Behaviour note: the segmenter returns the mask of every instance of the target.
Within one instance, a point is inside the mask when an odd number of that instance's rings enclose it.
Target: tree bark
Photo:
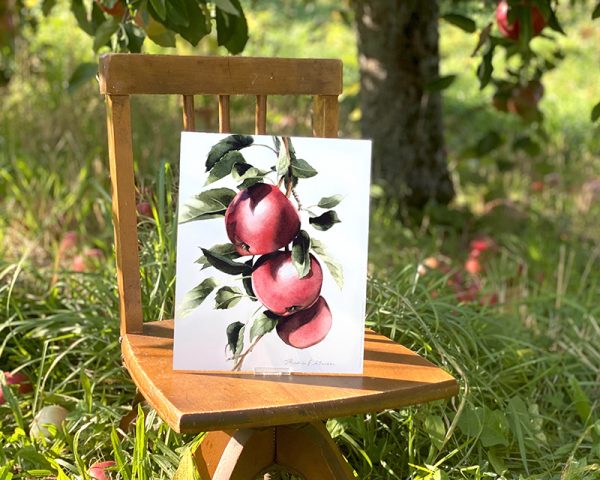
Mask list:
[[[373,139],[374,178],[383,184],[387,192],[402,198],[409,205],[420,207],[431,200],[446,204],[454,197],[454,189],[447,168],[443,134],[441,93],[428,91],[426,86],[439,76],[438,24],[439,5],[437,0],[354,0],[353,4],[357,25],[359,60],[361,79],[361,127],[364,137]]]

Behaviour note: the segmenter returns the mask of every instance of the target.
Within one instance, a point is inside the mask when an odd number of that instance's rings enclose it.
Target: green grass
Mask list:
[[[373,197],[371,227],[367,323],[450,371],[459,381],[462,393],[454,399],[410,408],[329,421],[328,428],[361,479],[411,478],[424,480],[501,478],[574,480],[600,478],[600,418],[599,221],[598,197],[586,194],[586,183],[598,176],[599,130],[588,123],[590,106],[598,100],[597,28],[577,15],[565,25],[571,36],[562,41],[569,54],[561,67],[548,76],[543,106],[547,141],[533,158],[509,148],[518,135],[540,135],[532,127],[488,108],[491,91],[479,91],[473,75],[474,61],[468,57],[475,39],[445,25],[442,30],[443,72],[461,74],[445,95],[449,160],[460,195],[450,208],[430,207],[417,217],[390,199]],[[175,434],[146,406],[129,432],[118,431],[119,419],[128,412],[136,390],[121,363],[105,145],[104,108],[92,82],[71,96],[62,91],[76,63],[92,60],[89,40],[79,33],[64,10],[32,38],[0,115],[0,329],[0,371],[22,369],[34,382],[34,392],[16,396],[6,389],[8,402],[0,406],[0,478],[88,478],[87,467],[95,461],[115,459],[122,479],[170,479],[201,438]],[[179,115],[175,101],[162,98],[134,103],[135,144],[140,192],[151,200],[155,214],[140,225],[145,318],[162,319],[172,316],[174,276],[174,214]],[[345,58],[349,93],[357,84],[352,35],[340,17],[326,11],[329,21],[318,30],[311,28],[311,15],[288,6],[279,16],[260,8],[250,21],[257,34],[247,53],[293,55],[296,43],[306,44],[305,56],[318,53]],[[50,404],[61,404],[70,411],[64,431],[45,442],[29,438],[29,425],[38,410]],[[473,277],[463,270],[471,239],[481,235],[491,236],[498,247],[482,256],[483,273]],[[476,156],[470,148],[490,131],[497,131],[506,142],[495,152]],[[93,247],[102,250],[104,259],[88,258],[87,271],[74,273],[72,260]],[[352,94],[344,98],[344,133],[357,134]],[[456,291],[474,284],[481,289],[475,301],[459,302]],[[308,112],[295,103],[275,106],[275,125],[290,111]],[[418,267],[428,257],[440,258],[449,270],[423,270]],[[78,232],[77,245],[61,250],[61,238],[71,229]],[[531,189],[535,180],[544,181],[543,192]],[[205,51],[216,52],[216,46],[205,43]],[[494,293],[499,303],[486,304]]]

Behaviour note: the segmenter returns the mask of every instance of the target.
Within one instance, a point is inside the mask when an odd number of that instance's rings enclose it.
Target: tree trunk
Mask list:
[[[353,0],[357,25],[359,60],[361,76],[361,125],[363,136],[373,139],[374,180],[381,181],[388,193],[400,196],[408,204],[419,207],[431,200],[446,204],[454,197],[454,190],[447,168],[443,137],[442,104],[440,92],[427,92],[426,85],[439,76],[438,23],[439,8],[437,0]]]

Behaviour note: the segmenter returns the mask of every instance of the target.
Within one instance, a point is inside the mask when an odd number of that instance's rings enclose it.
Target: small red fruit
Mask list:
[[[152,217],[152,209],[151,204],[147,201],[142,201],[136,205],[136,209],[139,215],[143,216]]]
[[[112,478],[111,471],[106,471],[112,467],[116,466],[116,462],[112,461],[106,461],[102,462],[97,462],[90,466],[88,473],[91,478],[97,480],[109,480]]]
[[[258,183],[242,191],[233,198],[226,211],[225,218],[227,235],[240,255],[260,255],[273,252],[289,244],[297,234],[300,228],[300,219],[297,211],[287,197],[275,186],[262,183]]]
[[[465,265],[465,270],[472,275],[474,275],[479,274],[482,270],[481,264],[480,263],[478,259],[473,257],[470,257],[466,260]]]
[[[84,256],[80,255],[78,255],[73,258],[71,268],[74,272],[79,272],[79,273],[87,271],[86,270],[86,262]]]
[[[491,238],[487,237],[478,237],[473,239],[470,243],[471,256],[478,256],[472,253],[475,252],[482,253],[495,247],[495,242]]]
[[[116,18],[121,18],[125,12],[125,8],[121,0],[117,0],[113,6],[109,7],[104,4],[102,0],[95,0],[101,10],[107,14]]]
[[[14,385],[18,386],[17,393],[26,393],[32,391],[32,386],[28,377],[24,373],[20,372],[13,374],[10,372],[3,372],[6,385]],[[4,395],[2,390],[0,387],[0,406],[5,402]]]
[[[77,236],[78,238],[77,232],[73,231],[68,231],[64,233],[64,234],[60,244],[59,248],[61,252],[65,252],[70,250],[74,248],[77,244]]]
[[[499,1],[496,11],[496,17],[498,28],[502,35],[515,41],[519,39],[520,31],[520,23],[518,19],[513,22],[515,23],[510,23],[508,18],[510,7],[506,0]],[[523,2],[522,5],[530,8],[533,36],[537,35],[542,31],[546,24],[546,21],[542,13],[537,6],[533,5],[528,2]]]
[[[332,317],[330,309],[327,303],[323,297],[319,297],[315,304],[306,310],[300,311],[289,317],[280,320],[276,328],[278,335],[286,344],[299,349],[304,349],[317,344],[325,338],[331,329],[332,321]]]
[[[277,251],[261,257],[257,262],[252,273],[252,287],[256,296],[267,309],[280,316],[289,316],[300,310],[308,308],[316,301],[320,294],[323,279],[321,266],[314,256],[310,255],[311,262],[310,271],[304,278],[300,278],[296,269],[293,264],[290,252]]]

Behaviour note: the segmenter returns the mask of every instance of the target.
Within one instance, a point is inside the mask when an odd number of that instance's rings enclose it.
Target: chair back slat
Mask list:
[[[257,95],[256,100],[255,125],[255,134],[260,135],[266,134],[266,127],[267,105],[267,95]]]
[[[183,122],[185,131],[195,131],[195,116],[194,99],[193,95],[183,95]]]
[[[230,99],[229,95],[219,95],[218,99],[219,101],[219,133],[228,133],[231,131],[230,114]]]
[[[121,334],[142,332],[142,311],[139,266],[137,228],[137,217],[131,127],[130,97],[125,95],[107,95],[107,124],[109,147],[109,159],[112,190],[113,214],[119,295],[120,301]]]
[[[120,54],[101,55],[99,69],[100,92],[106,96],[110,169],[111,177],[121,323],[121,334],[142,333],[143,329],[137,226],[136,196],[134,174],[130,102],[130,96],[140,94],[175,94],[183,96],[183,126],[186,131],[195,131],[194,95],[217,95],[219,107],[219,132],[231,132],[230,95],[250,95],[256,97],[255,134],[266,134],[267,95],[309,95],[313,97],[313,135],[321,137],[336,137],[338,128],[338,95],[342,93],[342,61],[330,59],[298,59],[231,57],[216,57]]]
[[[111,54],[100,57],[100,94],[132,94],[239,95],[338,95],[342,93],[342,64],[340,60],[332,59],[300,59],[241,57],[218,57],[118,54]]]

